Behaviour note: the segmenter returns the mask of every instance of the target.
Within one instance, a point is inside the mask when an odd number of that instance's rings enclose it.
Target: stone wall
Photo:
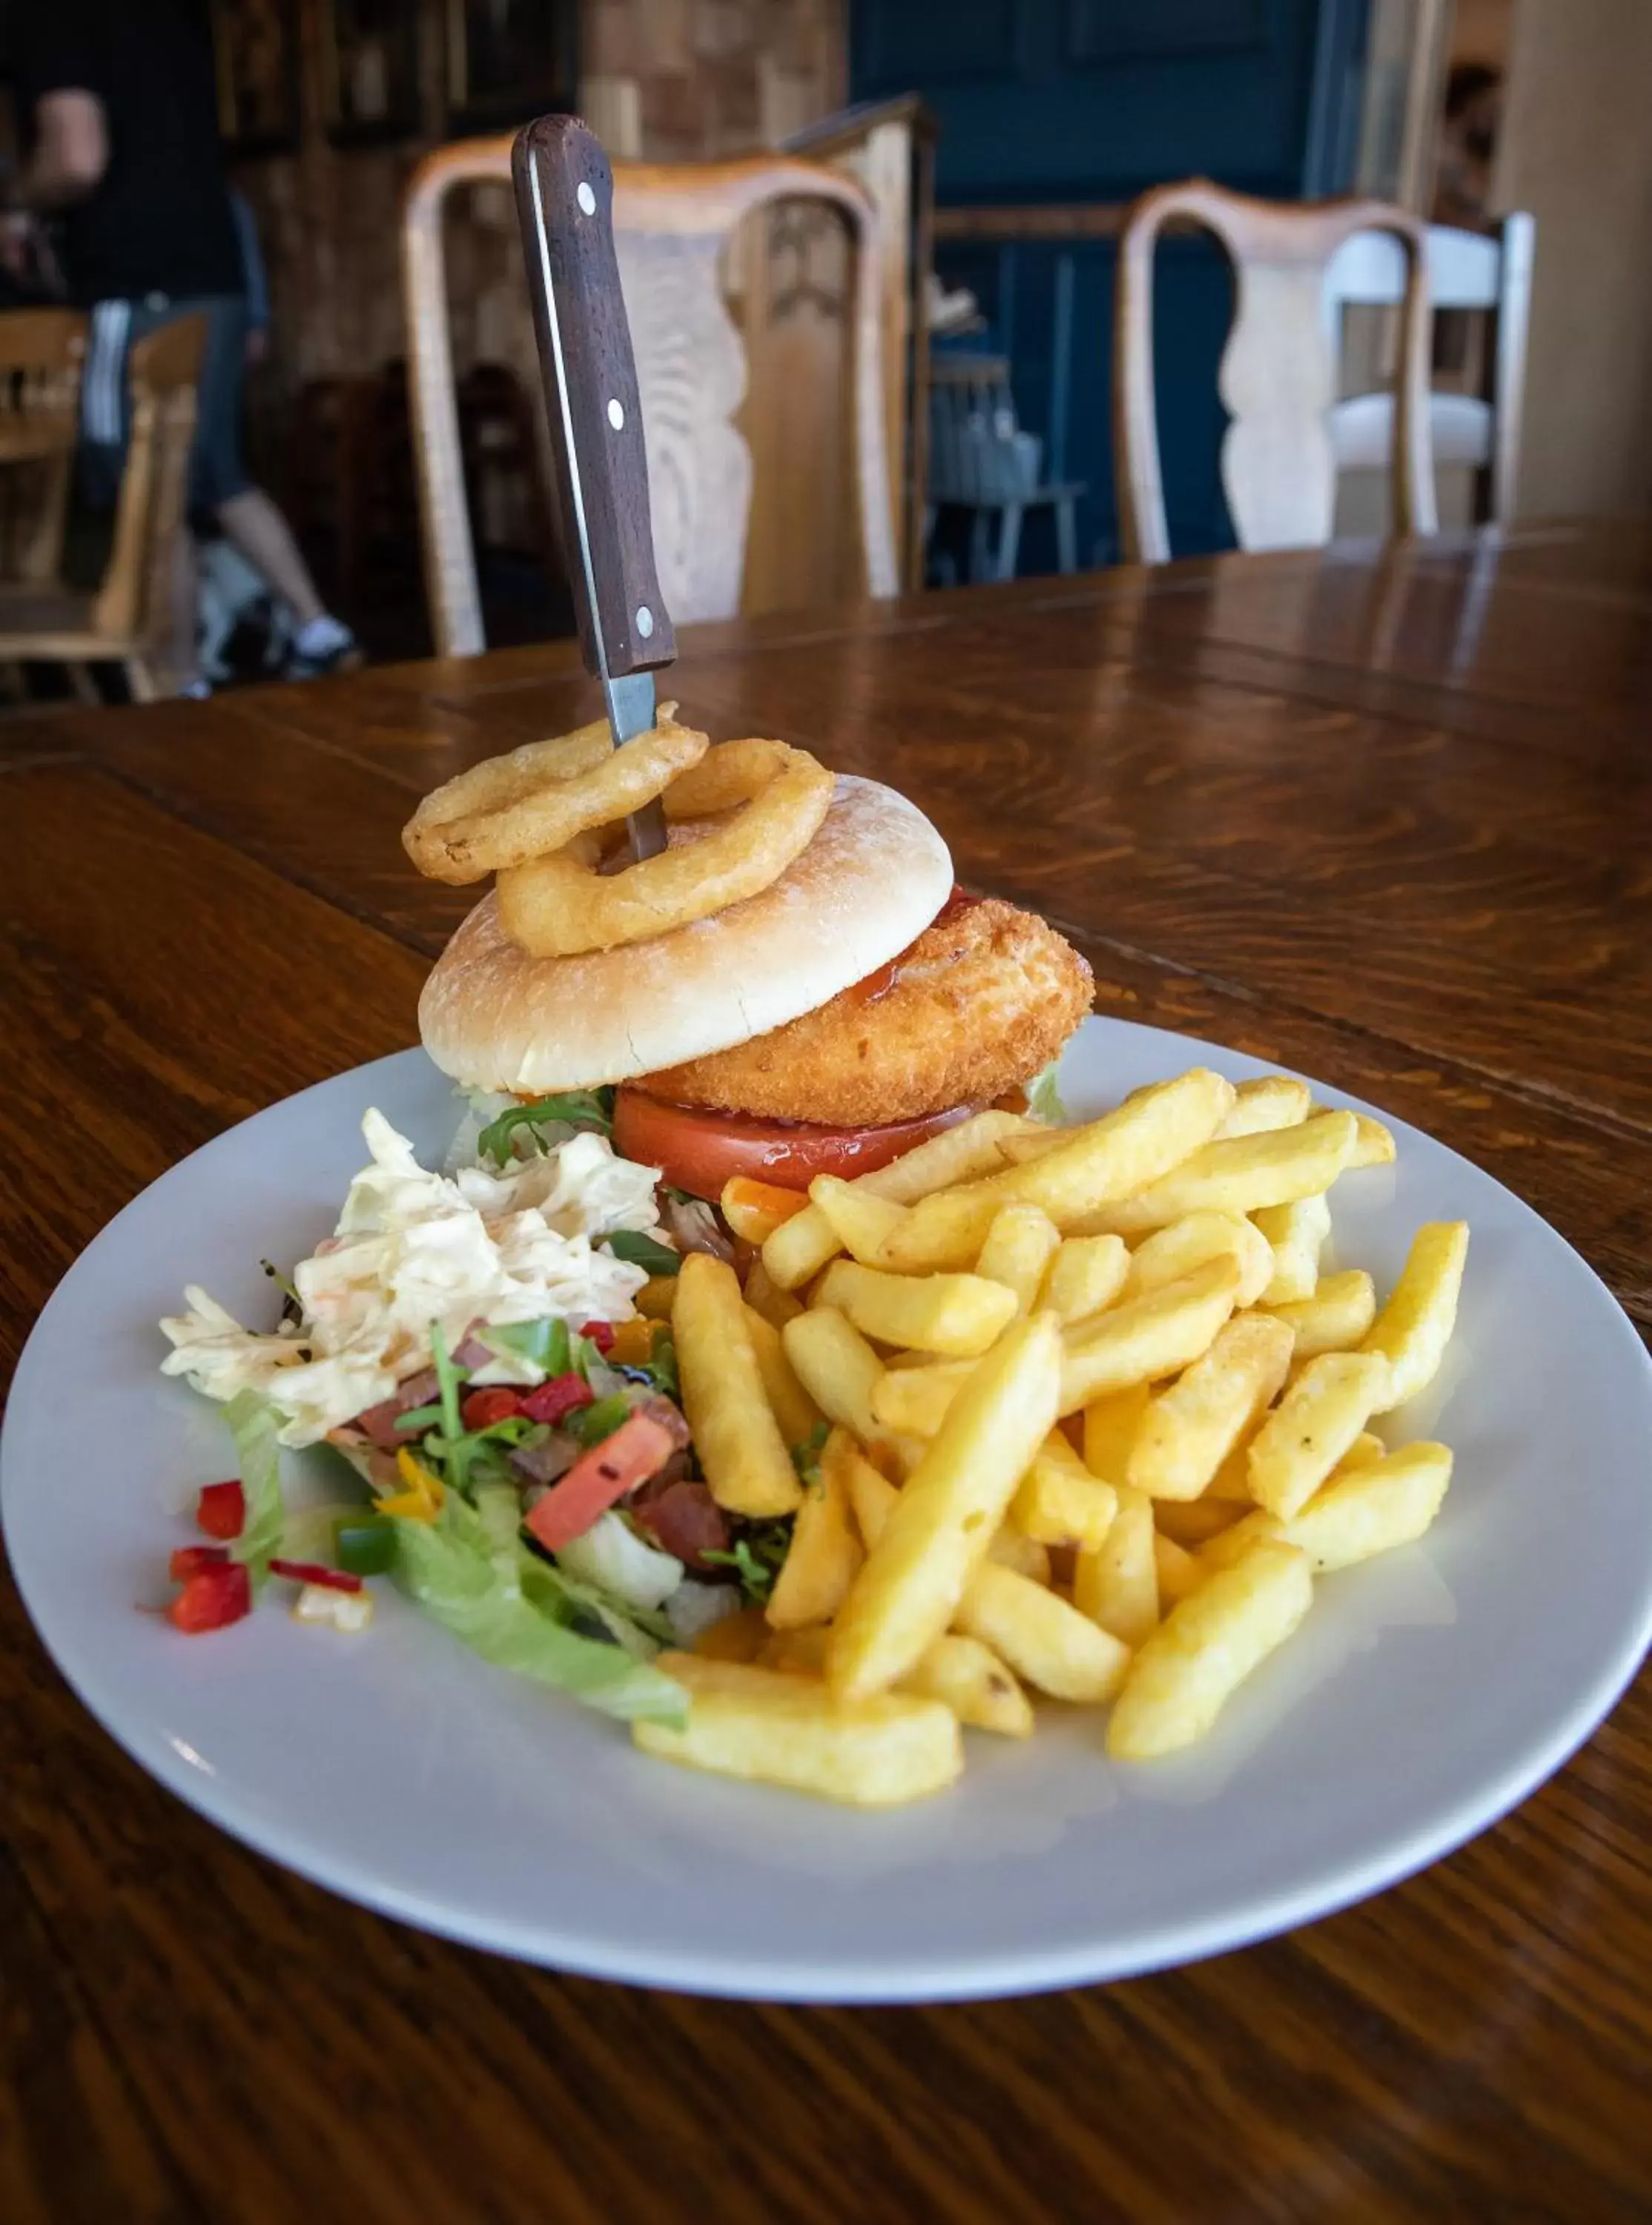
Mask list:
[[[445,0],[407,0],[421,11],[421,136],[388,146],[333,147],[322,130],[322,0],[299,0],[303,130],[297,151],[240,162],[236,176],[255,209],[270,276],[273,317],[272,353],[250,397],[266,453],[278,450],[297,390],[308,380],[367,373],[403,352],[397,257],[400,200],[408,176],[422,149],[446,136],[440,39]],[[845,42],[841,0],[582,0],[580,105],[615,155],[684,161],[729,153],[771,141],[842,104]],[[483,207],[471,252],[461,232],[451,252],[456,342],[463,355],[521,317],[520,277],[511,241],[500,236],[500,210]]]

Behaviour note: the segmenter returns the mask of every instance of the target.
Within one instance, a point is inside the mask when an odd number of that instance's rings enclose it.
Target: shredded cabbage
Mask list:
[[[629,1319],[646,1270],[614,1257],[603,1240],[617,1229],[650,1233],[658,1227],[653,1171],[616,1157],[604,1137],[583,1132],[550,1151],[499,1173],[469,1166],[450,1178],[420,1167],[408,1142],[374,1110],[362,1122],[371,1162],[352,1182],[334,1235],[293,1270],[304,1320],[269,1335],[249,1331],[199,1287],[186,1290],[187,1311],[160,1324],[174,1347],[162,1372],[185,1375],[204,1395],[226,1401],[247,1388],[264,1394],[276,1409],[283,1445],[307,1446],[392,1395],[399,1381],[431,1361],[433,1322],[455,1349],[475,1322],[502,1326],[552,1316],[572,1321]],[[519,1380],[508,1365],[476,1380]]]

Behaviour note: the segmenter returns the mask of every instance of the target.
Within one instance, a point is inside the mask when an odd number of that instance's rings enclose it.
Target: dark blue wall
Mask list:
[[[1161,181],[1199,174],[1267,197],[1294,198],[1343,190],[1352,177],[1367,0],[851,0],[851,90],[857,99],[920,91],[940,123],[936,183],[942,205],[1117,202]],[[992,329],[972,344],[1008,352],[1021,422],[1046,439],[1049,473],[1087,481],[1079,520],[1080,562],[1109,561],[1116,552],[1109,409],[1114,251],[1111,243],[1075,241],[984,246],[943,242],[936,256],[942,278],[975,292]],[[1189,554],[1232,543],[1217,466],[1224,421],[1214,380],[1231,311],[1231,276],[1213,243],[1173,238],[1159,253],[1155,307],[1161,439],[1173,548]],[[1029,573],[1054,565],[1046,521],[1029,520],[1020,568]]]

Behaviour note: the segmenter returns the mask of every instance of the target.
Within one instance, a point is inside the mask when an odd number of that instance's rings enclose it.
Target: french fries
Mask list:
[[[979,1639],[953,1633],[942,1636],[931,1643],[902,1681],[900,1689],[942,1702],[963,1725],[1011,1737],[1029,1737],[1034,1727],[1033,1709],[1023,1689],[1004,1662]]]
[[[801,1301],[789,1291],[782,1290],[770,1279],[760,1257],[751,1265],[744,1288],[747,1306],[779,1330],[804,1309]]]
[[[1332,1219],[1327,1194],[1343,1172],[1392,1159],[1394,1136],[1371,1116],[1313,1105],[1307,1085],[1280,1074],[1238,1086],[1198,1069],[1134,1093],[1104,1119],[1057,1131],[1005,1112],[983,1113],[857,1181],[818,1176],[807,1200],[737,1178],[724,1198],[731,1225],[763,1247],[745,1281],[704,1254],[687,1258],[668,1296],[690,1426],[712,1496],[737,1515],[794,1514],[789,1544],[763,1610],[745,1609],[707,1630],[691,1655],[661,1657],[688,1696],[684,1726],[637,1725],[638,1746],[687,1764],[870,1805],[925,1796],[958,1774],[960,1724],[1021,1738],[1035,1727],[1029,1689],[1076,1706],[1110,1706],[1106,1751],[1128,1764],[1172,1753],[1205,1734],[1243,1681],[1301,1621],[1316,1578],[1421,1537],[1448,1493],[1453,1455],[1443,1444],[1385,1445],[1368,1425],[1434,1379],[1455,1323],[1468,1233],[1459,1222],[1425,1226],[1384,1308],[1363,1267],[1320,1273]],[[808,1445],[824,1419],[830,1431],[805,1492],[788,1448]]]
[[[1054,1593],[1011,1570],[990,1563],[978,1570],[965,1591],[956,1614],[956,1629],[991,1647],[1016,1673],[1041,1691],[1073,1702],[1095,1704],[1110,1700],[1121,1684],[1130,1658],[1130,1649]]]
[[[1236,1307],[1239,1276],[1231,1258],[1216,1258],[1174,1283],[1116,1307],[1074,1333],[1067,1346],[1061,1373],[1060,1411],[1064,1415],[1078,1411],[1099,1398],[1176,1373],[1199,1358]]]
[[[773,1586],[766,1609],[767,1622],[775,1630],[788,1630],[827,1622],[838,1611],[864,1556],[849,1495],[849,1463],[858,1458],[852,1441],[839,1427],[830,1433],[819,1463],[820,1483],[806,1491],[795,1520],[787,1555]]]
[[[877,1423],[884,1429],[928,1436],[938,1430],[955,1396],[971,1373],[971,1362],[943,1361],[920,1366],[889,1367],[881,1374],[871,1392],[871,1407]]]
[[[856,1178],[851,1188],[899,1206],[910,1205],[934,1192],[983,1176],[1003,1164],[1002,1142],[1008,1137],[1025,1132],[1034,1125],[1019,1115],[989,1110],[937,1135],[884,1168]],[[824,1211],[814,1203],[776,1230],[763,1246],[763,1264],[777,1288],[793,1290],[811,1280],[842,1248]]]
[[[1421,1537],[1436,1517],[1450,1484],[1453,1456],[1445,1445],[1417,1441],[1394,1453],[1345,1464],[1294,1517],[1286,1519],[1259,1512],[1244,1518],[1239,1527],[1250,1536],[1265,1536],[1302,1550],[1318,1573],[1346,1568]]]
[[[817,1296],[822,1307],[838,1307],[863,1334],[883,1343],[954,1357],[974,1358],[985,1352],[1017,1312],[1016,1295],[1003,1284],[969,1272],[902,1277],[839,1258],[826,1271]]]
[[[963,1188],[924,1199],[884,1246],[884,1264],[909,1271],[961,1267],[977,1256],[999,1208],[1013,1201],[1039,1206],[1063,1231],[1110,1200],[1124,1198],[1182,1162],[1212,1135],[1233,1103],[1233,1087],[1209,1070],[1196,1068],[1175,1080],[1135,1093],[1113,1114],[1073,1132],[1069,1140],[1024,1165],[1011,1167]]]
[[[820,1176],[810,1186],[810,1200],[826,1219],[839,1247],[864,1265],[877,1265],[885,1240],[905,1218],[908,1208],[839,1177]]]
[[[1427,1223],[1418,1231],[1400,1279],[1360,1349],[1385,1356],[1389,1365],[1389,1379],[1381,1411],[1402,1405],[1424,1388],[1435,1376],[1453,1329],[1468,1246],[1468,1228],[1463,1222]]]
[[[807,1442],[822,1417],[820,1410],[802,1386],[787,1357],[780,1331],[747,1303],[746,1324],[764,1391],[787,1447],[793,1448]]]
[[[1017,1312],[1024,1315],[1031,1311],[1053,1258],[1062,1242],[1058,1228],[1040,1208],[1031,1205],[1011,1205],[1002,1208],[994,1218],[976,1264],[976,1274],[1009,1288],[1016,1297]]]
[[[1039,1584],[1048,1584],[1051,1579],[1051,1561],[1049,1549],[1006,1520],[996,1531],[987,1550],[987,1560]]]
[[[1193,1501],[1204,1491],[1229,1453],[1283,1385],[1292,1355],[1293,1333],[1285,1323],[1252,1314],[1228,1321],[1203,1354],[1148,1404],[1130,1451],[1127,1480],[1152,1498]]]
[[[1136,1433],[1151,1397],[1150,1385],[1144,1381],[1090,1402],[1083,1410],[1083,1455],[1086,1466],[1094,1476],[1117,1485],[1127,1480],[1130,1458]]]
[[[1123,1290],[1131,1260],[1122,1238],[1108,1236],[1064,1239],[1051,1259],[1038,1301],[1039,1306],[1054,1312],[1064,1326],[1089,1320],[1111,1304]]]
[[[1376,1316],[1375,1289],[1370,1275],[1362,1269],[1351,1269],[1320,1279],[1307,1297],[1269,1309],[1292,1328],[1294,1336],[1294,1360],[1301,1362],[1330,1351],[1350,1350],[1359,1345],[1370,1331]]]
[[[973,1639],[951,1633],[934,1640],[901,1683],[898,1690],[942,1701],[963,1725],[1017,1738],[1031,1735],[1035,1716],[1027,1696],[1009,1669],[988,1646]],[[763,1648],[759,1665],[787,1673],[820,1677],[823,1673],[829,1633],[824,1626],[774,1633]]]
[[[870,1346],[839,1310],[822,1305],[800,1315],[782,1329],[784,1354],[809,1398],[829,1421],[848,1429],[862,1443],[868,1443],[879,1433],[871,1403],[873,1388],[883,1370]]]
[[[1389,1386],[1389,1362],[1382,1353],[1326,1353],[1309,1362],[1250,1442],[1248,1457],[1250,1492],[1259,1506],[1284,1519],[1296,1514],[1359,1438],[1369,1418],[1382,1407]]]
[[[1272,1131],[1299,1125],[1309,1116],[1312,1093],[1307,1082],[1284,1075],[1272,1075],[1237,1084],[1234,1106],[1218,1131],[1218,1139]]]
[[[1270,1307],[1302,1301],[1311,1296],[1318,1283],[1320,1255],[1332,1227],[1330,1207],[1322,1192],[1284,1205],[1257,1209],[1253,1224],[1271,1246],[1274,1268],[1260,1302]]]
[[[1130,1257],[1123,1296],[1134,1298],[1180,1279],[1212,1258],[1231,1258],[1239,1274],[1237,1304],[1244,1309],[1259,1303],[1275,1270],[1273,1246],[1257,1227],[1242,1215],[1209,1210],[1194,1212],[1172,1222],[1139,1241]],[[1069,1239],[1104,1243],[1109,1239]]]
[[[1159,1610],[1153,1506],[1145,1495],[1125,1484],[1117,1490],[1117,1512],[1108,1535],[1099,1548],[1078,1554],[1074,1578],[1074,1605],[1079,1610],[1127,1646],[1138,1646],[1158,1624]]]
[[[1161,1531],[1155,1534],[1153,1543],[1160,1599],[1173,1607],[1193,1590],[1209,1571],[1195,1555]]]
[[[1117,1759],[1155,1759],[1194,1742],[1207,1733],[1235,1689],[1298,1626],[1311,1605],[1313,1588],[1308,1556],[1294,1547],[1260,1538],[1230,1567],[1213,1570],[1183,1599],[1137,1651],[1109,1720],[1106,1749]]]
[[[745,1307],[733,1268],[703,1252],[687,1254],[676,1279],[672,1322],[681,1385],[681,1402],[707,1485],[718,1505],[732,1512],[756,1518],[791,1514],[801,1504],[801,1491],[788,1448],[764,1388]]]
[[[1055,1423],[1060,1372],[1060,1335],[1053,1320],[1037,1315],[1012,1328],[954,1401],[932,1446],[899,1494],[835,1621],[827,1670],[832,1689],[846,1699],[863,1697],[893,1684],[946,1628],[1035,1452]]]
[[[1152,1185],[1086,1214],[1083,1233],[1144,1233],[1200,1210],[1246,1214],[1326,1189],[1351,1158],[1358,1136],[1355,1115],[1349,1111],[1322,1113],[1297,1125],[1209,1143]]]
[[[1383,1123],[1364,1112],[1356,1112],[1357,1138],[1354,1153],[1348,1163],[1351,1170],[1393,1163],[1397,1154],[1393,1134]],[[1315,1114],[1329,1109],[1317,1104],[1312,1109]]]
[[[1117,1512],[1117,1494],[1113,1487],[1093,1477],[1058,1431],[1040,1449],[1020,1487],[1010,1510],[1011,1525],[1024,1535],[1047,1546],[1069,1545],[1092,1550],[1104,1544]]]
[[[886,1691],[849,1700],[814,1678],[677,1652],[665,1652],[658,1664],[689,1695],[687,1721],[681,1727],[642,1720],[632,1723],[633,1741],[646,1753],[688,1766],[776,1784],[857,1805],[887,1806],[938,1792],[961,1774],[963,1754],[958,1717],[938,1700]]]

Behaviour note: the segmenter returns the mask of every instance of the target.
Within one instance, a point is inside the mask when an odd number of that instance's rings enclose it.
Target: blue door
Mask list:
[[[1198,174],[1268,198],[1313,196],[1346,189],[1354,168],[1367,0],[851,0],[851,92],[858,100],[919,91],[939,119],[937,191],[941,206],[1093,205],[1124,201],[1150,185]],[[1111,561],[1117,551],[1109,427],[1114,250],[1110,240],[1070,237],[1008,241],[943,239],[935,260],[945,282],[973,290],[991,328],[977,344],[1009,354],[1021,422],[1045,440],[1047,475],[1087,482],[1079,516],[1080,562]],[[1227,264],[1211,242],[1173,239],[1160,250],[1155,305],[1161,443],[1173,548],[1180,555],[1232,545],[1216,465],[1224,422],[1214,381],[1231,302]],[[1051,568],[1054,549],[1032,518],[1023,544],[1022,571]]]

